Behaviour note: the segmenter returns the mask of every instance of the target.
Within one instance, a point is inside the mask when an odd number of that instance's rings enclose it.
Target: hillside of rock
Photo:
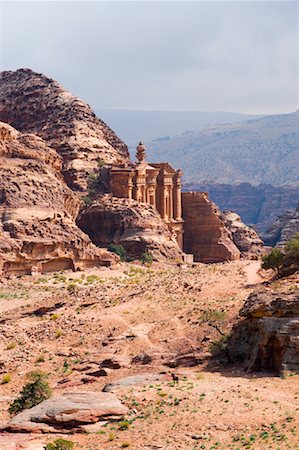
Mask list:
[[[158,213],[151,205],[138,202],[131,199],[113,197],[110,195],[104,195],[96,201],[79,216],[77,223],[82,230],[89,235],[94,244],[101,246],[106,246],[113,242],[113,243],[121,245],[125,248],[127,256],[140,258],[142,254],[146,252],[151,254],[156,261],[168,259],[175,260],[181,260],[182,253],[176,241],[172,236],[166,224]]]
[[[298,233],[299,233],[299,201],[297,207],[297,208],[293,210],[287,210],[284,214],[280,215],[270,228],[267,231],[263,236],[265,243],[270,246],[275,246],[282,247]]]
[[[148,146],[150,159],[158,162],[167,160],[171,164],[182,168],[186,182],[217,183],[233,183],[248,182],[254,185],[263,184],[271,184],[275,186],[299,182],[298,168],[299,164],[299,110],[288,114],[271,115],[238,123],[217,125],[201,130],[188,131],[164,141],[152,141]]]
[[[20,69],[16,71],[5,71],[0,74],[0,121],[7,122],[21,132],[35,134],[39,136],[62,156],[62,169],[64,177],[67,183],[73,190],[86,191],[88,184],[88,178],[90,173],[96,172],[103,161],[107,163],[123,163],[129,160],[128,148],[105,123],[96,117],[90,106],[64,89],[59,83],[41,74],[36,73],[28,69]]]
[[[0,122],[0,273],[21,275],[38,271],[45,272],[70,268],[74,269],[97,265],[109,265],[118,260],[110,252],[96,248],[91,242],[88,236],[76,226],[75,221],[81,202],[79,198],[67,187],[61,175],[61,157],[40,138],[30,134],[22,134],[7,124]]]
[[[233,361],[243,361],[247,370],[256,372],[261,371],[273,371],[284,375],[289,372],[298,373],[299,369],[299,291],[295,287],[292,289],[281,290],[278,292],[269,288],[259,291],[255,291],[249,296],[239,314],[245,319],[235,326],[231,335],[228,348],[230,356]]]
[[[230,210],[236,212],[247,225],[253,226],[260,232],[265,232],[273,223],[279,215],[283,214],[287,210],[295,209],[299,199],[299,184],[287,185],[277,187],[270,185],[260,185],[254,186],[249,183],[231,184],[211,183],[185,183],[183,187],[184,191],[207,191],[211,200],[217,204],[221,210]]]

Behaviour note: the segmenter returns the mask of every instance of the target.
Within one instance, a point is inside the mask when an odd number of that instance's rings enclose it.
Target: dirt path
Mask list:
[[[259,261],[250,261],[244,268],[244,270],[247,276],[247,280],[249,285],[253,285],[261,283],[263,281],[262,277],[258,274],[258,272],[261,267],[261,262]]]

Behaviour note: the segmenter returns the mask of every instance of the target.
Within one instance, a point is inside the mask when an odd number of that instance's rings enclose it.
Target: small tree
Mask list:
[[[121,261],[124,261],[126,253],[126,252],[123,246],[122,245],[118,245],[111,243],[110,245],[109,243],[108,249],[109,251],[114,253],[118,255],[120,257]]]
[[[280,249],[276,248],[275,248],[267,255],[263,255],[262,260],[262,268],[267,270],[269,269],[273,269],[280,278],[281,274],[280,270],[285,260],[285,256],[281,251]]]
[[[47,381],[47,375],[38,371],[29,373],[29,383],[25,384],[18,398],[15,399],[10,405],[9,410],[10,414],[16,414],[22,411],[33,407],[50,397],[52,392]]]
[[[297,233],[290,241],[286,243],[285,247],[286,255],[289,257],[297,259],[298,258],[299,260],[299,233]]]

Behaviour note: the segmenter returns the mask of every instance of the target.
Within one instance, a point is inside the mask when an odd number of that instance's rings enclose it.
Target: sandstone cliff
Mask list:
[[[239,215],[233,212],[229,211],[225,211],[221,213],[221,218],[224,223],[226,227],[230,232],[232,236],[233,241],[243,255],[247,258],[252,259],[256,259],[264,253],[264,246],[263,242],[258,235],[254,230],[243,223]]]
[[[86,210],[80,215],[77,222],[79,227],[90,236],[91,240],[97,245],[102,246],[106,246],[110,243],[120,244],[125,248],[127,256],[139,258],[144,252],[150,253],[155,260],[166,260],[164,259],[178,260],[182,260],[182,253],[177,243],[170,233],[166,224],[158,213],[151,205],[124,198],[117,198],[110,195],[104,195],[96,201]]]
[[[280,215],[277,219],[273,224],[263,236],[264,240],[267,245],[274,246],[283,247],[287,241],[291,240],[299,231],[299,201],[296,210],[287,210],[284,214]]]
[[[208,199],[208,194],[203,192],[184,192],[182,195],[182,201],[183,217],[185,221],[184,228],[184,249],[186,253],[190,253],[194,255],[194,260],[206,263],[210,263],[240,259],[240,252],[233,241],[231,234],[225,226],[222,220],[220,211],[215,204]]]
[[[74,269],[94,265],[109,265],[116,261],[116,257],[107,251],[96,248],[87,236],[76,226],[75,221],[81,201],[65,184],[60,171],[62,162],[61,157],[40,138],[30,134],[22,134],[7,124],[0,123],[0,273],[8,274],[13,273],[19,275],[36,271],[44,272],[70,268]]]
[[[273,371],[277,373],[283,373],[287,371],[295,373],[299,371],[299,294],[298,289],[294,288],[279,292],[269,289],[254,292],[249,296],[239,314],[246,318],[233,328],[233,332],[229,340],[228,350],[232,361],[243,361],[246,369],[249,371]]]
[[[97,118],[89,105],[65,90],[59,83],[41,74],[36,73],[28,69],[21,69],[16,71],[8,71],[0,73],[0,120],[9,123],[19,131],[27,133],[33,133],[39,136],[62,156],[62,171],[68,185],[74,190],[85,191],[88,186],[88,177],[90,173],[97,172],[99,165],[103,163],[122,163],[130,161],[127,147],[103,121]]]

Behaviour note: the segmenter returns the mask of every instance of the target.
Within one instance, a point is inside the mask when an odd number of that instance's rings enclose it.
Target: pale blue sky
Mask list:
[[[77,2],[25,2],[3,1],[2,3],[2,25],[1,30],[2,70],[14,70],[21,67],[28,67],[58,80],[69,90],[83,98],[95,108],[114,108],[154,110],[222,110],[249,113],[273,113],[293,111],[299,107],[299,3],[283,1],[235,2],[141,2]]]

